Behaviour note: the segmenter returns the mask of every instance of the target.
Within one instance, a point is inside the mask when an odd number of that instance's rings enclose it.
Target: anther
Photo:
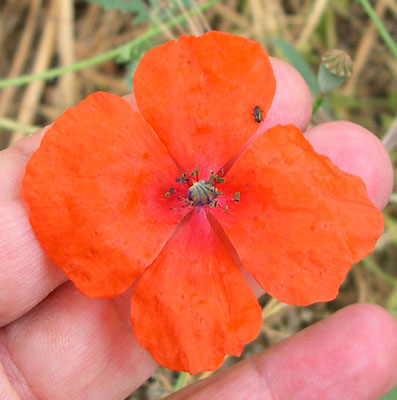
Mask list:
[[[210,204],[209,202],[209,207],[212,208],[213,208],[217,205],[217,201],[215,198]]]

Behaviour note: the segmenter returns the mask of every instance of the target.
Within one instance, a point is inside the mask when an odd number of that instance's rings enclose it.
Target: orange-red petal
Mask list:
[[[183,216],[181,210],[169,211],[170,205],[164,194],[179,173],[169,154],[149,125],[142,118],[126,101],[115,95],[99,92],[91,95],[74,107],[68,109],[46,133],[39,148],[28,163],[23,183],[23,196],[30,207],[30,221],[42,246],[53,260],[86,296],[107,297],[114,296],[126,289],[155,258]]]
[[[261,323],[261,312],[255,296],[236,265],[215,234],[208,222],[203,209],[197,208],[192,211],[190,218],[171,239],[155,261],[138,280],[133,292],[131,303],[131,318],[135,335],[140,344],[149,351],[155,360],[161,365],[174,370],[187,371],[192,374],[207,370],[214,370],[221,364],[226,354],[239,355],[243,345],[257,337]]]
[[[264,290],[281,302],[302,305],[334,299],[350,266],[371,252],[383,229],[383,215],[369,200],[362,180],[339,169],[325,156],[318,155],[296,127],[291,125],[276,127],[264,133],[244,151],[228,173],[222,190],[230,208],[226,211],[218,207],[213,211],[236,249],[246,270],[254,277]],[[232,202],[233,192],[240,192],[240,203]]]
[[[258,128],[258,124],[254,119],[253,111],[256,105],[261,109],[262,119],[266,116],[275,92],[276,83],[268,57],[259,43],[227,33],[217,32],[210,32],[198,37],[182,35],[177,41],[170,41],[147,52],[139,63],[133,78],[134,93],[139,111],[154,129],[175,159],[190,173],[197,165],[202,173],[208,173],[211,169],[216,171],[226,163]]]

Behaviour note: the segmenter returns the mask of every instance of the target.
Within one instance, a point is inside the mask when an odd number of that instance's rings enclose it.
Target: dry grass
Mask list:
[[[277,37],[289,42],[298,50],[315,74],[322,54],[329,49],[340,48],[349,52],[355,62],[355,72],[345,85],[331,94],[328,99],[329,114],[321,112],[316,115],[316,121],[334,118],[351,120],[361,124],[383,139],[389,150],[394,167],[397,161],[395,146],[397,142],[397,60],[381,40],[374,25],[368,18],[358,2],[346,0],[335,1],[325,0],[226,0],[218,3],[202,16],[196,16],[183,25],[163,30],[163,34],[144,44],[130,57],[130,62],[123,64],[110,60],[85,69],[62,75],[53,81],[37,80],[26,85],[5,87],[0,93],[0,148],[4,148],[21,138],[36,126],[46,125],[51,122],[68,107],[92,92],[100,89],[123,95],[129,91],[125,75],[146,48],[184,32],[196,34],[211,28],[235,33],[261,41],[271,53],[281,56],[286,55],[275,45],[268,40]],[[0,4],[0,77],[7,78],[44,71],[52,67],[70,65],[76,61],[94,56],[137,37],[147,30],[150,24],[161,24],[159,14],[152,10],[152,20],[138,23],[132,15],[118,10],[104,10],[101,6],[80,0],[3,0]],[[354,268],[341,288],[340,294],[335,301],[304,308],[283,306],[266,297],[262,299],[264,319],[263,328],[258,340],[246,347],[243,357],[262,350],[351,303],[364,301],[373,302],[387,308],[397,316],[396,256],[397,226],[397,192],[385,210],[386,229],[374,253]],[[132,399],[158,399],[174,390],[175,385],[182,386],[204,376],[189,377],[160,368],[152,379],[133,394]],[[397,36],[397,6],[394,0],[377,0],[374,8],[386,28],[396,40]],[[234,363],[235,359],[227,359],[226,364]],[[185,12],[181,7],[179,13]]]

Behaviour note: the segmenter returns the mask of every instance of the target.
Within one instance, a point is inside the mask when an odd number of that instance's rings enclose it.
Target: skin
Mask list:
[[[129,320],[129,302],[131,290],[113,299],[97,300],[85,298],[67,281],[61,270],[55,267],[41,249],[29,225],[27,207],[20,197],[21,183],[25,165],[33,151],[38,147],[45,128],[0,153],[0,326],[0,398],[8,400],[21,399],[123,399],[152,375],[157,366],[146,351],[141,348],[134,339]],[[357,304],[346,308],[269,349],[168,397],[168,399],[306,399],[376,399],[391,389],[397,381],[397,323],[384,309],[370,304]],[[338,122],[337,128],[333,123],[317,126],[305,134],[319,152],[329,156],[340,167],[363,178],[368,188],[369,198],[380,208],[385,205],[390,195],[392,184],[392,168],[387,153],[371,133],[352,123]],[[258,134],[277,123],[293,123],[304,131],[309,123],[311,111],[310,93],[299,74],[290,66],[273,58],[272,63],[279,83],[272,107],[265,121],[259,127]],[[262,292],[254,286],[257,295]],[[126,98],[133,104],[132,96]],[[365,156],[365,163],[359,161]]]

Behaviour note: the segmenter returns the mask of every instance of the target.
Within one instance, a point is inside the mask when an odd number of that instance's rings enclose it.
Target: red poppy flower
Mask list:
[[[253,140],[239,155],[235,156],[257,129],[272,103],[276,84],[268,58],[259,44],[230,34],[211,32],[199,37],[183,36],[151,50],[141,59],[133,79],[138,112],[121,98],[107,93],[94,93],[59,117],[43,138],[41,145],[28,163],[23,183],[23,195],[30,207],[31,224],[44,249],[84,295],[92,297],[115,297],[137,280],[131,303],[131,319],[136,338],[163,367],[192,372],[217,369],[226,354],[239,355],[243,345],[257,337],[261,323],[261,310],[253,293],[239,269],[241,264],[270,295],[282,302],[302,305],[333,299],[350,266],[371,251],[383,228],[382,215],[369,200],[362,180],[340,170],[325,157],[317,154],[295,126],[276,126]]]

